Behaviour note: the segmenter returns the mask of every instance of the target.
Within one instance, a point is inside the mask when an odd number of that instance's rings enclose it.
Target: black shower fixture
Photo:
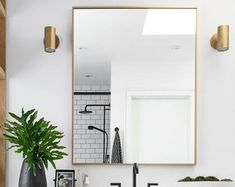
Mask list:
[[[110,110],[110,104],[88,104],[87,106],[86,104],[84,110],[78,112],[81,114],[90,114],[93,112],[89,110],[87,110],[87,107],[103,107],[103,129],[100,129],[94,126],[88,126],[89,131],[94,129],[99,131],[103,133],[103,163],[107,163],[108,161],[108,157],[107,153],[108,147],[108,135],[106,131],[106,111],[109,110]],[[107,143],[106,140],[106,136],[107,138]]]
[[[81,111],[78,112],[81,114],[91,114],[93,112],[88,110],[87,109],[86,107],[85,110]]]
[[[106,136],[107,141],[106,142],[105,157],[105,162],[103,163],[108,163],[109,156],[108,153],[108,133],[105,131],[94,126],[89,125],[88,128],[90,130],[96,130],[101,132],[105,134]]]

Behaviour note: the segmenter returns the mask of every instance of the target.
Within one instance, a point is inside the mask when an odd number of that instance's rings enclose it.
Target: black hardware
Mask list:
[[[110,110],[110,104],[89,104],[85,105],[85,106],[84,110],[83,110],[78,113],[85,114],[89,114],[93,112],[86,109],[89,107],[96,107],[98,106],[103,107],[103,131],[102,129],[103,135],[103,163],[108,163],[109,158],[108,151],[108,134],[106,132],[106,111]],[[90,126],[87,128],[91,130],[94,129],[98,130],[99,129],[94,127],[94,126]],[[107,136],[107,142],[106,140],[105,136]],[[100,128],[99,131],[101,130]]]
[[[108,163],[109,157],[107,150],[108,148],[108,133],[106,131],[91,125],[89,125],[88,128],[89,130],[93,130],[94,129],[101,132],[105,134],[107,139],[106,144],[106,152],[104,152],[105,156],[104,159],[106,160],[103,160],[103,163]],[[105,150],[105,147],[103,147],[103,150]]]
[[[74,92],[74,95],[111,95],[111,92]]]
[[[110,183],[111,186],[116,186],[121,187],[121,183]]]
[[[139,172],[139,167],[138,169],[137,163],[134,163],[133,168],[133,187],[136,187],[136,176]]]
[[[158,186],[158,183],[148,183],[147,186],[149,187],[154,186]]]

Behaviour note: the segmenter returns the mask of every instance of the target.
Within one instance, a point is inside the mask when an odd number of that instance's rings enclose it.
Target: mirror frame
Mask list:
[[[74,14],[75,10],[84,9],[195,9],[196,11],[196,21],[195,42],[195,108],[194,139],[194,162],[192,163],[182,163],[178,164],[174,163],[162,163],[164,164],[158,163],[150,163],[146,164],[142,163],[138,163],[139,165],[156,166],[195,166],[197,163],[197,110],[198,84],[198,80],[197,82],[198,77],[197,73],[198,63],[198,53],[197,55],[198,47],[198,8],[196,7],[190,7],[170,6],[76,6],[72,7],[72,141],[71,139],[72,144],[72,148],[71,153],[72,165],[94,165],[111,166],[115,165],[120,166],[132,165],[134,164],[126,163],[74,163],[74,143],[73,145],[74,139],[74,126],[73,124],[74,114],[74,65],[75,61],[74,56],[75,52],[74,45],[75,32],[74,34]]]

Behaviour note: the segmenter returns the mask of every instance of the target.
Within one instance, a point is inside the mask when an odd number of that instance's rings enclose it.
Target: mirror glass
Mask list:
[[[74,10],[74,18],[73,77],[73,164],[102,164],[121,163],[128,164],[136,162],[142,164],[195,164],[195,129],[196,63],[196,9],[164,8],[140,8],[136,9],[122,8],[101,8],[97,9],[79,8]]]

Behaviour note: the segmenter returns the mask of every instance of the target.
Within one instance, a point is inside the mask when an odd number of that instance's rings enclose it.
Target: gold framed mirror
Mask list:
[[[117,134],[117,127],[120,140],[121,164],[131,164],[135,162],[142,164],[177,165],[194,165],[196,161],[196,95],[197,33],[197,8],[163,7],[74,7],[73,12],[73,137],[72,160],[73,164],[118,164],[111,159],[116,157],[114,149],[114,141]]]

